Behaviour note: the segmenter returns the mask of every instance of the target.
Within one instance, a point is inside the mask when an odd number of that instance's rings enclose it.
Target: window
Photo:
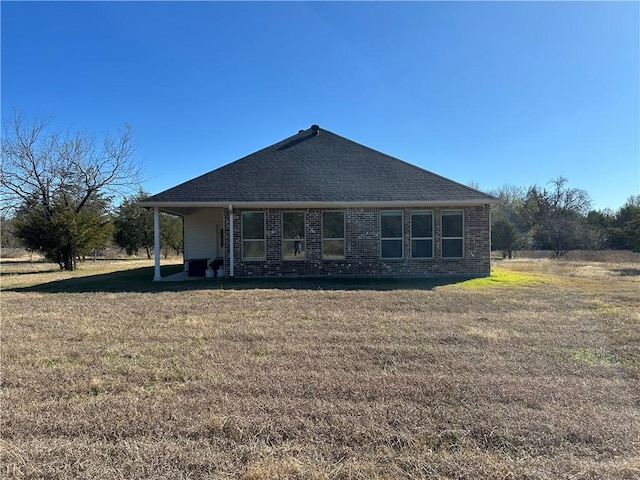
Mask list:
[[[463,212],[458,210],[453,211],[442,211],[442,258],[463,258]]]
[[[389,211],[383,210],[381,213],[381,220],[380,224],[381,232],[381,258],[403,258],[403,215],[402,211]]]
[[[339,260],[345,258],[345,231],[344,212],[340,211],[326,211],[322,213],[322,240],[323,238],[322,249],[323,259],[330,260]]]
[[[411,254],[412,258],[433,258],[433,213],[430,211],[411,211]]]
[[[265,260],[265,216],[263,212],[242,212],[242,233],[243,259],[256,260]]]
[[[282,251],[282,256],[284,260],[304,260],[306,251],[305,232],[305,212],[283,212],[282,217],[283,230]]]

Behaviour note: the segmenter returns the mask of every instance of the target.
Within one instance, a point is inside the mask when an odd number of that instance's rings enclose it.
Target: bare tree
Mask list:
[[[16,114],[4,123],[4,133],[2,141],[2,166],[0,172],[0,183],[3,195],[2,209],[15,209],[26,201],[32,201],[35,196],[44,209],[50,210],[53,194],[72,187],[78,197],[76,209],[80,210],[89,199],[97,192],[104,194],[122,193],[138,186],[141,178],[140,166],[133,161],[133,153],[136,147],[129,124],[124,126],[117,136],[105,134],[100,150],[94,138],[86,133],[78,132],[73,135],[63,134],[59,131],[47,132],[48,120],[36,119],[28,125],[20,114]]]
[[[549,190],[545,190],[547,198],[553,211],[572,211],[582,216],[586,216],[590,210],[591,200],[587,192],[581,189],[568,187],[568,179],[561,176],[548,182],[550,186]]]
[[[26,123],[21,114],[15,114],[3,124],[4,132],[2,143],[2,166],[0,172],[0,185],[2,196],[0,207],[4,213],[20,212],[23,220],[28,222],[33,239],[37,238],[37,229],[47,229],[47,223],[55,222],[57,228],[63,232],[59,237],[68,239],[64,255],[54,255],[63,269],[74,270],[75,257],[83,247],[72,227],[78,222],[76,216],[83,214],[83,225],[90,229],[92,224],[98,227],[106,222],[104,216],[110,208],[112,198],[139,187],[141,176],[141,166],[133,160],[135,145],[130,126],[126,125],[116,135],[106,134],[100,144],[88,133],[66,134],[48,129],[50,121],[38,119]],[[90,210],[95,219],[89,221],[86,212]],[[84,232],[83,237],[97,238]]]
[[[556,258],[561,257],[570,251],[581,248],[589,248],[592,244],[593,233],[586,220],[586,216],[591,204],[591,200],[587,192],[581,189],[567,187],[568,180],[562,176],[549,182],[550,189],[541,189],[535,186],[529,189],[523,208],[524,216],[529,223],[535,240],[540,248],[552,250]]]

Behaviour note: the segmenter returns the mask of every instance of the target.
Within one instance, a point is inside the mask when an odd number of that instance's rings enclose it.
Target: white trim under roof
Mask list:
[[[359,208],[408,207],[436,207],[440,206],[453,207],[494,205],[498,204],[498,199],[487,199],[463,200],[413,201],[398,201],[328,202],[305,201],[263,202],[233,202],[233,208]],[[227,208],[230,202],[200,202],[180,201],[174,202],[152,201],[148,202],[144,201],[136,205],[143,207],[159,207],[168,210],[174,208]]]

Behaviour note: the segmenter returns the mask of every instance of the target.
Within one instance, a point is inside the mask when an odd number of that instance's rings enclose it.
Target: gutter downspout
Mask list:
[[[159,211],[159,207],[154,207],[154,271],[154,281],[161,280],[160,267],[160,232]]]
[[[229,223],[230,227],[229,236],[229,250],[230,254],[229,265],[229,276],[232,277],[234,276],[234,225],[233,208],[232,204],[229,204]]]

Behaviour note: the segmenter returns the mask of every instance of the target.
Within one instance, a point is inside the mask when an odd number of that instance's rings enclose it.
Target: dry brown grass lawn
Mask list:
[[[1,478],[91,479],[96,478],[163,479],[242,478],[358,479],[425,478],[640,479],[640,265],[631,263],[593,265],[542,260],[498,261],[492,278],[462,282],[371,282],[340,284],[310,280],[267,283],[205,281],[119,291],[92,280],[92,289],[39,288],[38,284],[96,273],[89,265],[76,274],[36,271],[19,275],[20,268],[2,264]],[[125,265],[101,266],[100,274]]]

